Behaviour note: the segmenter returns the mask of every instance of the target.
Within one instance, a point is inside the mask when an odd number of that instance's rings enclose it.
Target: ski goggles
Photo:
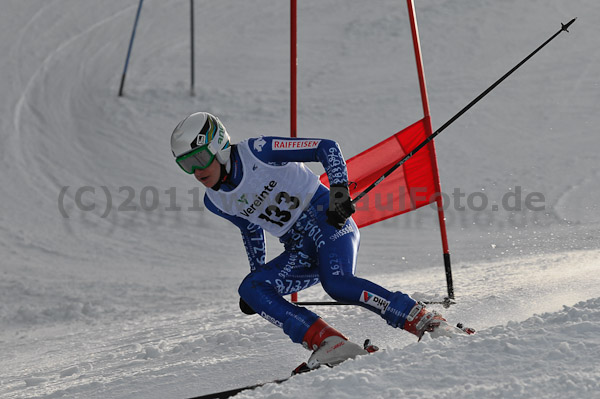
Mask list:
[[[195,149],[187,153],[176,158],[177,163],[183,171],[189,174],[193,174],[195,169],[206,169],[212,162],[216,156],[208,148],[209,144],[206,144]]]

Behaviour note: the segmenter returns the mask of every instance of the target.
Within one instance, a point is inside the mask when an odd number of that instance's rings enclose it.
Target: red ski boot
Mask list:
[[[417,336],[421,340],[425,332],[433,332],[442,322],[446,322],[442,315],[434,311],[430,311],[426,309],[424,303],[418,302],[412,309],[406,319],[403,329]]]
[[[468,327],[464,327],[460,322],[456,327],[449,324],[443,316],[435,311],[428,311],[423,303],[418,302],[410,312],[403,329],[417,336],[420,341],[426,331],[434,338],[444,336],[451,337],[457,335],[471,335],[475,333],[475,329]]]

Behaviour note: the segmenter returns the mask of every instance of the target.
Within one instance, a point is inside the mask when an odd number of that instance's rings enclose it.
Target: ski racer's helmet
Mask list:
[[[180,122],[173,131],[171,138],[171,149],[178,165],[188,174],[193,174],[195,169],[204,169],[210,165],[215,157],[220,164],[226,165],[229,159],[231,149],[230,138],[224,126],[217,117],[205,112],[199,112],[190,115]]]

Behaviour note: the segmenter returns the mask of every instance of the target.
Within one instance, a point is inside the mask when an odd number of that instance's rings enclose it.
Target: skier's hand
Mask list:
[[[348,218],[355,212],[356,208],[352,201],[347,184],[335,184],[330,186],[329,208],[326,212],[327,218],[327,223],[339,229],[343,227]]]

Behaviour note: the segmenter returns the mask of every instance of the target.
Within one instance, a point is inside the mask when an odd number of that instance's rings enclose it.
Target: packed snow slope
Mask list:
[[[287,376],[309,354],[260,317],[243,315],[238,308],[237,286],[249,269],[237,229],[201,209],[204,189],[175,166],[168,139],[179,119],[201,109],[219,115],[235,141],[259,135],[289,135],[289,3],[281,0],[196,0],[196,95],[190,96],[189,2],[147,0],[141,13],[123,97],[117,95],[138,1],[3,0],[0,16],[0,252],[0,398],[185,398]],[[457,304],[441,310],[450,321],[461,321],[479,330],[478,336],[422,341],[387,326],[376,314],[354,307],[317,308],[325,319],[357,342],[369,337],[383,349],[378,353],[247,393],[243,397],[383,398],[600,397],[600,288],[600,211],[597,200],[600,195],[600,50],[600,8],[595,0],[421,0],[416,3],[434,130],[573,18],[575,23],[435,140],[444,194]],[[298,3],[298,135],[336,139],[348,158],[423,117],[405,2],[391,0],[307,0]],[[426,208],[363,229],[358,274],[421,299],[441,299],[446,292],[436,211]],[[301,299],[327,299],[318,287],[301,294]],[[270,238],[270,258],[282,248]]]

